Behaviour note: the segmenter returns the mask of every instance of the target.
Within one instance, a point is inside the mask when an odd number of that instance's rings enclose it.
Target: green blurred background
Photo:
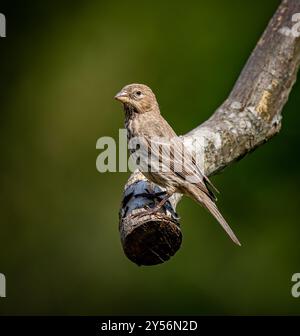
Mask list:
[[[171,260],[159,266],[139,267],[127,260],[122,251],[118,229],[118,213],[123,187],[130,173],[98,173],[94,164],[100,151],[95,148],[96,140],[103,135],[117,138],[119,128],[124,127],[121,106],[112,98],[126,83],[139,82],[150,85],[156,93],[164,116],[179,134],[184,134],[209,117],[228,95],[244,64],[278,5],[279,0],[259,1],[119,1],[0,1],[0,11],[7,16],[7,37],[0,40],[1,177],[0,234],[0,271],[7,277],[7,299],[0,299],[0,313],[8,314],[300,314],[300,301],[290,295],[292,274],[300,271],[299,226],[299,131],[300,81],[296,85],[284,110],[283,127],[280,135],[213,179],[221,193],[219,205],[243,244],[241,248],[234,246],[212,217],[189,199],[184,199],[178,207],[184,236],[182,247]]]

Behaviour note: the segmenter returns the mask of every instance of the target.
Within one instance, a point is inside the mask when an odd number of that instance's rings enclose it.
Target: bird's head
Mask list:
[[[124,87],[115,97],[115,99],[123,103],[125,108],[128,108],[138,113],[143,113],[154,110],[158,110],[159,112],[158,106],[155,95],[149,87],[145,85],[141,84],[131,84]]]

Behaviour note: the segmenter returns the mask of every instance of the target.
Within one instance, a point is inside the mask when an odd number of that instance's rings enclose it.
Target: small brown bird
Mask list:
[[[131,84],[124,87],[114,98],[123,103],[125,114],[125,126],[128,132],[128,140],[137,137],[142,140],[142,144],[148,153],[150,151],[152,160],[145,162],[144,167],[146,167],[142,173],[151,181],[166,189],[166,195],[158,205],[158,206],[151,210],[151,213],[155,212],[160,209],[170,196],[177,192],[188,196],[206,208],[218,221],[230,237],[236,244],[241,245],[239,241],[219,211],[215,203],[216,199],[211,189],[215,189],[209,180],[200,170],[196,164],[191,151],[186,147],[165,119],[161,116],[159,107],[155,96],[151,89],[145,85],[139,84]],[[158,146],[155,146],[158,138],[167,139],[158,143],[171,148],[171,153],[168,160],[162,158],[162,152],[165,150],[159,150]],[[154,163],[156,158],[161,166],[159,170]],[[176,169],[180,161],[182,169]]]

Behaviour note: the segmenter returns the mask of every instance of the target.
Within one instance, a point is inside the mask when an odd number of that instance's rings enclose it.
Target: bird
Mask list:
[[[217,190],[206,176],[205,176],[197,165],[192,152],[184,143],[181,137],[178,136],[173,129],[161,114],[159,106],[155,95],[149,87],[143,84],[134,84],[124,86],[120,92],[115,95],[115,99],[122,103],[125,114],[125,127],[127,130],[128,141],[137,138],[145,154],[140,156],[142,172],[147,179],[163,188],[165,196],[154,209],[150,209],[149,213],[153,213],[159,210],[174,193],[180,193],[191,198],[210,212],[223,228],[235,244],[241,246],[240,242],[216,206],[216,198],[212,189]],[[166,152],[171,153],[170,155],[161,155]],[[148,153],[151,153],[151,159],[149,159]],[[179,165],[180,169],[176,169]]]

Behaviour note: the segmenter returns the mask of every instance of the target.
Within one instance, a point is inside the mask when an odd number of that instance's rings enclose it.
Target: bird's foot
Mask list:
[[[168,200],[170,198],[171,194],[165,193],[166,195],[159,203],[158,205],[152,208],[147,207],[149,208],[148,209],[132,215],[130,215],[134,218],[138,218],[148,215],[146,216],[152,215],[158,212]]]

